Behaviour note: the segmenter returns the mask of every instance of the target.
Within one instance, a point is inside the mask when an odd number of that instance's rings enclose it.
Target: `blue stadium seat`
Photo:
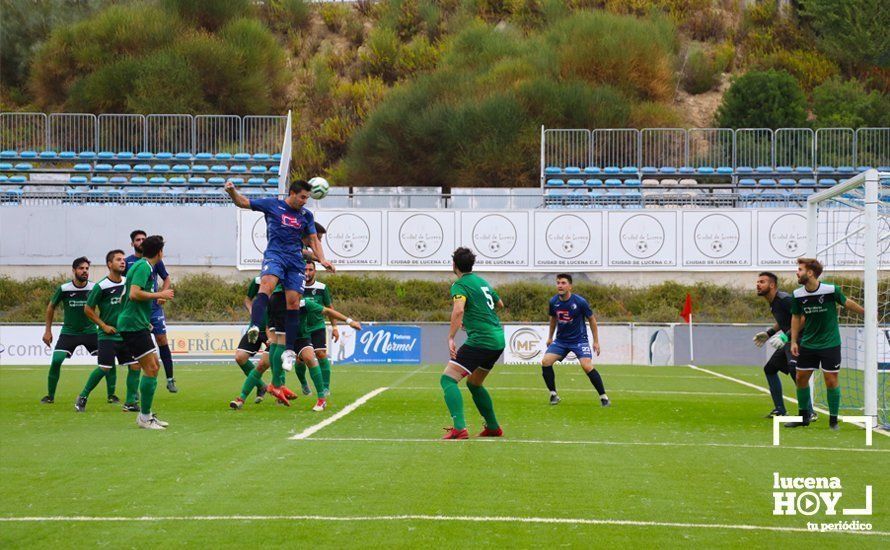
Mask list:
[[[871,166],[863,165],[862,166],[858,166],[856,169],[856,172],[863,172],[872,168]]]
[[[108,151],[101,151],[97,153],[97,159],[106,160],[114,159],[116,155],[112,152]]]
[[[123,191],[128,198],[132,198],[143,197],[145,194],[145,190],[139,188],[131,187],[126,187]]]
[[[136,157],[133,152],[127,151],[122,151],[117,153],[117,158],[120,160],[132,160]]]
[[[280,153],[275,153],[271,155],[271,160],[275,162],[279,162],[281,160],[281,156]]]
[[[199,152],[194,155],[194,159],[196,160],[203,161],[208,161],[213,160],[213,154],[208,152]]]
[[[775,187],[777,184],[776,180],[771,178],[763,178],[758,181],[758,184],[762,187]]]
[[[155,164],[151,167],[152,172],[158,173],[162,173],[169,172],[171,167],[167,164]]]
[[[98,172],[108,172],[112,170],[112,166],[111,164],[99,163],[100,164],[96,164],[94,170]]]
[[[94,176],[90,178],[90,182],[92,183],[99,184],[104,184],[109,182],[108,177],[104,176]]]
[[[676,168],[671,166],[663,166],[659,169],[661,173],[667,175],[672,175],[677,173],[678,172]]]
[[[837,184],[837,180],[833,178],[818,178],[818,185],[820,186],[829,187],[833,186]]]
[[[799,185],[804,186],[815,186],[817,181],[813,178],[803,178],[798,181]]]
[[[251,165],[249,171],[251,173],[265,173],[266,171],[266,167],[262,165]]]
[[[604,173],[608,175],[616,175],[621,173],[621,172],[620,168],[613,166],[608,167],[604,168]]]
[[[122,163],[118,163],[120,164],[115,164],[113,167],[113,171],[118,172],[127,172],[131,171],[132,168],[130,164]]]
[[[9,177],[8,176],[4,174],[0,174],[0,183],[5,183],[7,182]]]
[[[172,172],[179,173],[186,173],[190,171],[190,167],[188,165],[182,164],[177,164],[172,167]]]
[[[152,160],[154,157],[153,153],[152,153],[148,151],[141,151],[136,154],[136,159],[141,160]]]
[[[209,171],[210,170],[208,166],[206,165],[200,164],[196,164],[192,166],[191,171],[194,173],[204,173]]]
[[[606,187],[620,187],[622,183],[620,179],[613,178],[609,178],[604,181]]]
[[[774,173],[774,169],[773,168],[769,166],[765,166],[761,165],[756,168],[756,172],[759,174],[769,174]]]
[[[856,168],[855,170],[852,166],[839,166],[836,170],[837,173],[848,174],[852,174],[856,172]]]
[[[16,175],[9,177],[8,182],[14,184],[22,184],[27,183],[27,177],[23,175]]]
[[[819,166],[818,166],[816,171],[820,173],[834,173],[838,170],[833,166],[827,165],[821,165]]]
[[[82,151],[78,154],[78,158],[82,159],[83,160],[92,160],[96,158],[96,153],[92,151]]]
[[[738,181],[738,185],[744,187],[752,187],[756,186],[756,180],[755,180],[751,178],[743,178]]]
[[[180,152],[175,154],[175,159],[185,161],[189,161],[193,158],[191,153],[187,152]]]
[[[83,184],[87,183],[87,178],[84,176],[72,176],[69,178],[69,182],[73,184]]]
[[[656,174],[658,173],[658,169],[654,167],[650,166],[645,166],[641,168],[641,172],[643,175],[652,174]]]
[[[750,167],[746,166],[741,166],[736,168],[735,172],[740,175],[745,174],[745,175],[752,174],[753,174],[754,170]]]
[[[109,182],[113,184],[126,184],[127,182],[127,178],[123,176],[114,176],[110,178]]]
[[[716,169],[716,173],[719,175],[732,175],[734,172],[733,168],[728,166],[721,166]]]
[[[138,164],[134,166],[133,171],[143,173],[152,171],[151,170],[151,165],[147,164]]]
[[[247,161],[251,160],[251,155],[247,153],[237,153],[233,155],[233,160],[238,161]]]
[[[564,185],[566,183],[562,180],[558,179],[548,179],[546,182],[546,186],[549,187],[560,187]]]
[[[215,155],[215,159],[219,161],[227,161],[232,160],[232,155],[229,153],[218,153]]]
[[[570,187],[583,187],[584,185],[584,180],[580,179],[576,179],[575,178],[567,180],[567,185]]]
[[[170,152],[158,152],[154,157],[158,160],[169,160],[173,159],[173,154]]]
[[[573,175],[581,174],[581,168],[574,166],[569,166],[564,169],[564,173],[568,174]]]
[[[788,174],[793,173],[793,168],[789,166],[780,166],[776,167],[775,172],[779,174]]]
[[[12,171],[13,169],[13,164],[11,163],[0,163],[0,171]]]
[[[558,167],[553,166],[549,166],[545,168],[544,173],[548,175],[557,175],[562,173],[561,169]]]
[[[151,185],[163,185],[167,182],[166,178],[158,176],[154,176],[149,179],[148,183]]]
[[[602,187],[604,182],[600,179],[587,179],[585,183],[587,187]]]
[[[65,160],[72,160],[77,158],[77,156],[75,152],[71,151],[63,151],[59,153],[59,158]]]
[[[641,184],[641,180],[633,178],[632,179],[628,179],[624,181],[624,185],[628,187],[639,187],[643,184]]]
[[[715,173],[715,169],[712,167],[700,167],[695,171],[699,174],[704,175],[711,175]]]
[[[54,151],[47,150],[39,153],[39,158],[45,160],[52,160],[58,158],[58,154]]]
[[[169,177],[168,183],[173,184],[184,184],[187,182],[186,181],[185,177],[179,176],[175,176],[170,178]]]
[[[32,164],[28,163],[17,163],[14,168],[18,171],[29,171],[33,168]]]
[[[268,179],[267,182],[268,185],[273,185],[276,187],[278,186],[279,180],[277,177],[273,177]]]
[[[876,169],[881,172],[890,172],[890,166],[880,166]]]
[[[197,176],[193,176],[188,179],[188,183],[191,184],[205,184],[206,182],[206,178]]]
[[[602,171],[599,167],[593,166],[588,166],[584,168],[583,173],[589,175],[597,175],[602,173]]]
[[[253,177],[255,178],[250,178],[247,180],[247,184],[250,185],[264,185],[265,183],[265,179],[263,178]]]
[[[796,185],[797,185],[797,180],[790,178],[781,178],[778,182],[779,185],[785,187],[792,187]]]
[[[813,168],[809,166],[799,166],[795,168],[795,173],[800,174],[804,174],[809,175],[813,173]]]
[[[230,178],[230,180],[233,184],[237,185],[241,185],[244,184],[244,179],[242,178]]]
[[[18,156],[22,159],[34,159],[38,158],[38,153],[35,151],[28,150],[24,151],[21,151]]]
[[[142,176],[135,176],[130,179],[130,183],[135,184],[147,184],[148,180],[146,177]]]
[[[683,166],[679,168],[679,173],[685,175],[694,175],[696,172],[694,168],[690,166]]]
[[[218,173],[224,173],[228,172],[228,167],[225,165],[213,165],[210,169],[211,172]]]
[[[207,180],[208,184],[220,185],[225,184],[226,180],[225,178],[219,177],[212,177]]]
[[[0,158],[7,159],[14,159],[18,157],[18,155],[16,151],[12,150],[2,150],[4,151],[0,151]]]
[[[75,164],[74,169],[74,171],[81,172],[87,172],[91,171],[92,168],[90,164],[82,163],[78,163],[80,164]]]
[[[254,161],[268,161],[270,160],[270,156],[268,154],[264,153],[258,153],[253,155],[253,157],[252,157]]]
[[[621,168],[621,173],[627,175],[637,175],[638,173],[638,168],[635,166],[625,166]]]

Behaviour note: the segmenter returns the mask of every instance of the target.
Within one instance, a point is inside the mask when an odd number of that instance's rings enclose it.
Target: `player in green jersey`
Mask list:
[[[106,256],[107,276],[95,284],[87,299],[84,312],[88,318],[98,326],[98,367],[91,372],[85,386],[75,402],[75,411],[85,412],[88,397],[103,377],[111,379],[115,372],[115,360],[128,368],[126,401],[124,407],[125,412],[137,410],[135,394],[138,390],[139,374],[137,362],[127,350],[116,328],[118,316],[121,310],[125,285],[123,274],[126,270],[125,253],[121,250],[111,250]],[[119,403],[119,399],[113,394],[113,390],[109,387],[108,403]],[[95,308],[99,309],[98,315]]]
[[[300,304],[300,322],[296,344],[294,349],[297,350],[298,360],[306,365],[315,386],[318,399],[312,410],[318,412],[323,411],[327,404],[321,372],[310,339],[311,332],[319,322],[323,325],[323,315],[333,319],[344,321],[357,331],[362,329],[361,324],[330,308],[326,308],[313,301],[303,299]],[[270,337],[273,345],[283,352],[286,334],[278,328],[283,324],[285,311],[282,292],[281,306],[275,307],[274,295],[270,307],[269,330],[273,333]],[[242,388],[242,394],[230,403],[230,407],[236,410],[241,409],[252,384],[259,380],[268,366],[262,363],[253,370]],[[296,397],[283,383],[283,373],[278,380],[273,369],[273,380],[267,390],[283,404],[289,406],[290,400]],[[281,352],[276,354],[273,350],[271,364],[273,368],[281,364]]]
[[[322,319],[321,324],[314,327],[310,337],[322,374],[326,396],[330,394],[331,363],[327,351],[327,339],[326,328]],[[325,283],[317,280],[317,274],[315,262],[307,259],[306,268],[304,300],[313,301],[325,307],[332,307],[332,300],[330,291]],[[308,395],[310,391],[305,375],[305,367],[298,365],[296,368],[301,384],[304,395]],[[339,332],[335,319],[331,318],[332,338],[335,342],[339,340]],[[319,224],[315,223],[318,232]]]
[[[152,276],[153,267],[163,258],[164,239],[160,236],[150,236],[142,242],[143,257],[133,264],[127,272],[124,295],[124,306],[118,317],[117,331],[122,337],[128,351],[138,362],[143,374],[139,387],[141,401],[137,424],[140,428],[156,430],[166,429],[167,423],[159,420],[152,412],[151,408],[157,384],[157,376],[160,366],[158,357],[151,334],[151,319],[152,300],[172,300],[175,292],[171,289],[155,292]]]
[[[73,279],[57,287],[46,308],[45,321],[45,331],[42,341],[49,347],[53,339],[51,328],[56,308],[61,302],[64,312],[64,320],[60,335],[53,350],[47,385],[47,395],[41,399],[41,403],[52,405],[60,376],[61,366],[65,359],[71,356],[79,346],[83,346],[89,354],[95,356],[98,351],[98,344],[95,324],[84,314],[84,306],[94,285],[89,279],[90,261],[85,257],[79,257],[72,262]],[[113,379],[108,379],[110,395],[114,393]]]
[[[270,338],[267,329],[268,312],[260,327],[260,333],[256,341],[251,343],[246,332],[242,337],[235,352],[235,362],[247,377],[255,367],[249,360],[258,353],[260,354],[260,363],[268,362],[269,358],[268,350]],[[255,277],[249,284],[244,301],[245,307],[250,314],[252,307],[253,301],[259,291],[260,277]],[[256,396],[255,403],[261,403],[266,393],[265,385],[260,378],[256,383]],[[277,287],[273,293],[279,291]]]
[[[503,302],[494,288],[483,279],[472,272],[476,257],[468,248],[460,247],[453,252],[453,271],[459,278],[452,285],[450,294],[453,302],[448,343],[451,358],[440,379],[446,404],[454,424],[442,439],[468,439],[468,433],[464,416],[462,396],[458,384],[466,376],[467,386],[473,398],[474,403],[486,422],[479,437],[499,437],[504,434],[496,418],[491,397],[482,384],[501,355],[505,346],[504,333],[495,309],[504,307]],[[467,340],[460,348],[456,349],[455,336],[462,325],[467,331]]]
[[[838,305],[858,314],[864,314],[864,310],[859,304],[845,296],[839,287],[817,280],[824,270],[822,264],[815,258],[799,258],[797,272],[798,282],[804,286],[794,290],[791,311],[791,354],[797,358],[796,375],[797,395],[802,421],[785,423],[785,427],[791,428],[809,425],[812,411],[808,409],[811,399],[809,382],[814,370],[822,368],[829,409],[829,428],[838,431],[838,415],[841,397],[838,378],[841,361],[841,340],[838,322]]]

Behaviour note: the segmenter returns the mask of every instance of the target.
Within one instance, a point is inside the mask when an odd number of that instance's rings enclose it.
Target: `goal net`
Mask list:
[[[885,427],[890,426],[890,174],[869,170],[826,190],[812,195],[808,200],[808,256],[815,257],[823,263],[825,270],[820,279],[839,285],[847,297],[864,306],[865,314],[860,316],[844,308],[839,310],[842,344],[842,368],[840,379],[842,394],[840,415],[869,416]],[[823,379],[818,376],[814,401],[824,407],[827,402]]]

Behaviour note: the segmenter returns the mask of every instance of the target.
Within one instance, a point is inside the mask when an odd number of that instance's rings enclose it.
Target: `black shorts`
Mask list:
[[[315,350],[321,350],[326,351],[327,337],[326,328],[321,328],[317,330],[312,332],[310,336],[311,338],[311,343]]]
[[[775,351],[766,364],[764,368],[769,373],[774,373],[781,372],[793,376],[797,365],[797,359],[790,353],[790,344],[786,344],[783,348]]]
[[[118,365],[129,365],[137,363],[123,341],[119,340],[103,339],[98,340],[98,366],[104,368],[111,368],[115,366],[115,359]]]
[[[248,335],[245,333],[242,337],[238,345],[237,350],[244,351],[251,357],[258,353],[264,344],[267,344],[268,337],[265,331],[260,331],[256,342],[250,343],[248,339]]]
[[[287,304],[286,297],[284,292],[271,294],[269,305],[267,312],[268,320],[268,328],[282,334],[285,329],[285,320],[287,308]]]
[[[148,329],[134,332],[120,332],[126,348],[133,358],[137,360],[147,355],[156,351],[156,348],[150,332]]]
[[[98,348],[98,340],[97,333],[76,335],[62,333],[58,339],[54,351],[64,351],[70,358],[79,346],[84,346],[90,355],[97,356]]]
[[[825,372],[839,372],[841,361],[841,346],[836,346],[831,348],[821,349],[810,349],[800,346],[797,361],[797,369],[805,371],[813,371],[821,368]]]
[[[472,373],[478,368],[491,371],[503,352],[503,349],[493,350],[478,348],[464,344],[457,351],[456,358],[450,361],[459,366],[468,373]]]

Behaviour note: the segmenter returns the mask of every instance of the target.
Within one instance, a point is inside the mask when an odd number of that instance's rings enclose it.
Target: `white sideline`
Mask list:
[[[404,515],[350,516],[296,515],[215,515],[193,516],[140,516],[134,517],[112,516],[105,517],[89,516],[42,516],[20,517],[0,517],[0,522],[139,522],[186,521],[267,521],[271,520],[349,522],[412,521],[446,522],[491,523],[559,524],[578,525],[606,525],[636,527],[656,527],[712,529],[758,531],[815,533],[807,528],[742,524],[724,524],[611,519],[503,516],[461,516],[406,514]],[[888,536],[890,531],[832,531],[819,534],[867,535]]]
[[[770,394],[769,389],[726,375],[690,364],[686,365],[692,369],[706,373],[752,388],[769,395]],[[873,433],[878,433],[885,436],[890,437],[890,433],[880,428],[872,429]],[[815,410],[824,414],[829,414],[829,411],[820,407],[813,406]],[[785,400],[795,403],[799,403],[797,399],[787,396],[783,396]],[[864,425],[859,427],[864,427]]]
[[[890,453],[890,449],[856,448],[809,446],[779,446],[756,444],[707,442],[701,443],[685,443],[669,441],[619,441],[597,440],[549,440],[527,439],[493,438],[471,438],[465,443],[444,442],[440,439],[412,438],[375,438],[353,437],[320,437],[303,440],[311,442],[371,442],[394,443],[433,443],[443,445],[489,444],[494,445],[521,444],[570,445],[632,446],[667,447],[689,447],[700,448],[704,447],[725,448],[761,449],[780,450],[784,449],[814,451],[877,453]]]
[[[305,439],[327,426],[335,422],[341,418],[347,415],[377,395],[389,389],[388,387],[380,387],[362,396],[333,415],[318,423],[289,438],[293,440],[300,440]]]

